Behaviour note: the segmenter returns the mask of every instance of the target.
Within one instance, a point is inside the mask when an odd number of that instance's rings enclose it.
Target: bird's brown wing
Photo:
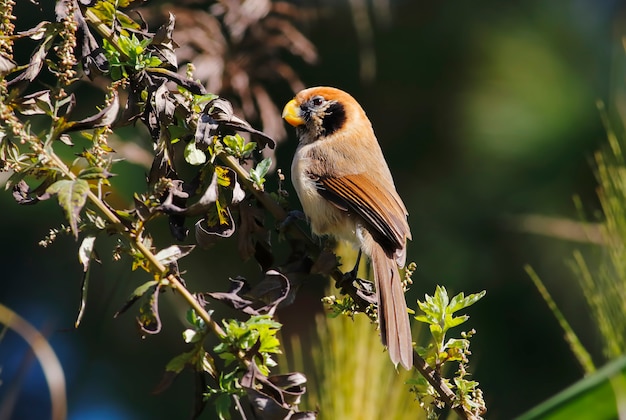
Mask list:
[[[392,255],[399,249],[404,249],[406,238],[410,235],[406,218],[404,207],[395,197],[395,191],[388,191],[381,189],[379,182],[373,182],[367,174],[356,174],[340,177],[320,177],[317,181],[318,194],[341,209],[358,215],[366,222],[366,227],[370,233],[386,252]]]

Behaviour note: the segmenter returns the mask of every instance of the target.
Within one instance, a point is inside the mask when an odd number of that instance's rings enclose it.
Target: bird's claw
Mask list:
[[[357,296],[361,299],[369,304],[373,304],[377,302],[375,288],[373,282],[357,277],[356,270],[351,270],[351,271],[344,273],[342,279],[338,285],[342,293],[352,296]]]

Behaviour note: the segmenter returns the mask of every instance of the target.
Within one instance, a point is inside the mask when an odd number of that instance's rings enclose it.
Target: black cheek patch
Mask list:
[[[343,127],[346,121],[346,113],[343,105],[337,102],[333,103],[326,109],[324,117],[323,116],[322,126],[324,130],[324,134],[327,136],[332,134]]]

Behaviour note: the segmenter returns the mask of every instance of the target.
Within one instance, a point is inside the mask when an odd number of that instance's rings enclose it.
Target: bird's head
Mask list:
[[[362,122],[370,125],[364,112],[356,100],[344,91],[330,87],[313,87],[300,92],[290,101],[285,105],[282,115],[286,122],[295,127],[302,143],[310,143],[324,138],[328,138],[335,134],[346,130],[348,126],[356,122]]]

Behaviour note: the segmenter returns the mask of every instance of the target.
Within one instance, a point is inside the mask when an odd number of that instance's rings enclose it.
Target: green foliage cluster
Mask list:
[[[425,295],[425,301],[418,301],[418,306],[424,315],[417,315],[414,319],[428,325],[431,337],[429,344],[425,347],[417,346],[417,351],[431,368],[439,375],[451,366],[452,362],[457,363],[457,370],[451,380],[444,377],[443,381],[455,395],[454,404],[461,407],[475,418],[479,418],[486,410],[485,402],[477,381],[468,379],[469,375],[467,368],[470,352],[470,339],[475,333],[475,329],[461,333],[461,338],[447,338],[449,330],[464,323],[469,319],[468,315],[455,316],[456,312],[463,310],[474,304],[487,293],[484,291],[466,296],[461,292],[450,299],[446,289],[441,286],[437,286],[434,296]],[[417,379],[409,381],[418,399],[430,418],[438,418],[434,407],[445,405],[439,395],[430,384],[422,377]]]

